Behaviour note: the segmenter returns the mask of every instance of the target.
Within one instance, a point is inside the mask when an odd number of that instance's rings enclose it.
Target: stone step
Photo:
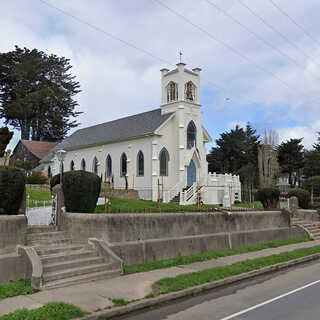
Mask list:
[[[56,238],[67,237],[67,234],[63,231],[53,231],[51,232],[45,232],[31,233],[27,234],[27,239],[30,240],[45,239]]]
[[[54,238],[52,239],[45,239],[35,240],[29,241],[27,242],[29,246],[51,246],[64,245],[71,244],[71,239],[69,238],[64,238],[58,239]]]
[[[27,228],[27,233],[30,234],[36,233],[51,232],[58,231],[58,227],[56,226],[32,226]]]
[[[40,258],[43,264],[44,265],[48,264],[57,263],[61,261],[66,261],[75,260],[93,257],[97,257],[99,255],[96,251],[84,249],[85,248],[81,248],[78,250],[68,251],[62,251],[61,253],[57,253],[46,255],[41,255]]]
[[[70,253],[76,250],[81,250],[85,248],[88,248],[88,246],[80,245],[62,245],[58,246],[50,246],[52,247],[44,246],[35,246],[35,249],[39,256],[54,254],[62,253],[66,253],[66,255],[69,251]]]
[[[316,230],[318,231],[313,231],[311,232],[312,236],[315,236],[320,235],[320,230]]]
[[[43,289],[50,289],[63,287],[93,281],[111,278],[116,277],[121,275],[122,271],[121,269],[113,269],[115,270],[104,271],[87,274],[71,277],[64,279],[53,281],[46,282],[42,288]]]
[[[96,256],[95,257],[91,257],[87,258],[77,259],[66,261],[59,261],[61,262],[47,264],[43,266],[43,270],[44,274],[51,273],[56,273],[62,271],[67,271],[67,270],[76,268],[80,266],[83,267],[90,266],[99,265],[104,263],[104,259],[102,257]]]
[[[50,281],[55,281],[63,279],[82,275],[94,273],[99,272],[106,271],[109,269],[109,265],[102,263],[104,264],[99,264],[82,267],[78,267],[70,269],[60,271],[56,272],[52,272],[43,274],[43,278],[45,283],[49,282]]]

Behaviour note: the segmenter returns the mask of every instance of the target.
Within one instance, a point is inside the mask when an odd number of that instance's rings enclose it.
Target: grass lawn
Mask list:
[[[247,202],[243,202],[236,204],[232,205],[235,207],[246,208],[248,208],[263,209],[263,206],[261,202],[260,201],[256,201],[252,203]]]
[[[3,316],[0,316],[0,320],[67,320],[76,318],[84,316],[85,314],[81,309],[73,305],[60,302],[52,302],[47,304],[40,308],[30,310],[24,309],[19,309],[13,312]]]
[[[110,203],[108,213],[142,213],[159,212],[158,203],[148,200],[136,200],[130,199],[110,198]],[[213,211],[218,206],[208,205],[202,205],[199,210],[198,205],[181,206],[176,204],[170,203],[161,203],[161,212],[183,212],[190,211],[194,212],[199,211]],[[104,205],[100,205],[95,208],[95,213],[104,213]]]
[[[36,207],[38,207],[46,205],[51,205],[51,194],[50,190],[40,190],[26,189],[26,192],[27,200],[29,195],[29,201],[27,201],[27,204],[29,208]]]
[[[310,238],[296,238],[294,239],[288,239],[279,241],[275,241],[241,248],[220,250],[212,251],[205,252],[188,256],[183,256],[166,260],[149,262],[127,266],[124,267],[124,273],[129,274],[143,272],[147,272],[153,270],[171,267],[181,265],[191,264],[191,263],[211,260],[233,255],[246,253],[251,252],[259,251],[265,249],[271,248],[275,248],[286,245],[304,242],[310,241]]]
[[[22,295],[32,294],[33,293],[38,292],[38,290],[32,288],[30,280],[19,280],[17,281],[12,281],[6,284],[0,284],[0,300],[2,300],[6,298],[11,297]]]
[[[159,290],[159,294],[165,294],[170,292],[179,291],[191,287],[215,281],[221,279],[260,269],[265,267],[299,258],[318,253],[320,253],[320,246],[313,246],[315,247],[296,249],[289,252],[285,252],[264,257],[238,262],[231,265],[218,267],[176,276],[171,278],[164,278],[156,282],[156,286]]]

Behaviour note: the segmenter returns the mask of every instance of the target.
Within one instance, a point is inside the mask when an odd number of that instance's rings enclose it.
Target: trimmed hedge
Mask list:
[[[315,196],[320,196],[320,176],[313,176],[303,181],[302,186],[303,189],[308,190],[311,194],[312,190]]]
[[[297,188],[289,191],[287,196],[289,198],[294,196],[298,198],[299,206],[299,207],[303,209],[307,209],[310,208],[311,196],[309,192],[309,191],[302,189]]]
[[[25,175],[20,169],[9,167],[0,166],[0,214],[18,214],[23,199],[25,188]]]
[[[67,212],[75,212],[90,213],[94,212],[100,192],[101,186],[101,180],[96,174],[80,170],[76,171],[71,171],[63,173],[63,190],[66,209]],[[51,188],[60,183],[60,175],[55,175],[51,180]]]
[[[273,209],[278,207],[279,200],[280,196],[280,192],[279,189],[275,188],[264,188],[259,190],[258,190],[255,196],[255,200],[260,201],[265,209]]]
[[[46,184],[48,180],[49,179],[42,174],[43,173],[37,172],[32,172],[31,175],[26,177],[26,183],[29,184]]]

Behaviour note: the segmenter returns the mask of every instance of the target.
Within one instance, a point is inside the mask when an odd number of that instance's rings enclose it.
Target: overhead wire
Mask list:
[[[285,41],[288,43],[303,55],[315,63],[319,65],[317,61],[316,62],[312,56],[308,54],[295,43],[285,35],[268,22],[260,15],[245,3],[244,2],[243,0],[238,0],[239,4],[245,8],[253,15],[257,18],[265,25],[270,29],[276,33]]]

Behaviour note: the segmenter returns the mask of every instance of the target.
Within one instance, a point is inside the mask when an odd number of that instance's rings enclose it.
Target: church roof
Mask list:
[[[48,153],[50,150],[54,148],[57,144],[57,142],[34,141],[24,140],[22,139],[21,142],[29,151],[39,159],[43,159]]]
[[[172,114],[172,113],[161,115],[161,108],[154,110],[119,119],[85,128],[76,131],[53,149],[53,151],[61,149],[70,150],[119,141],[154,133]],[[51,160],[52,154],[45,157],[43,161]]]

